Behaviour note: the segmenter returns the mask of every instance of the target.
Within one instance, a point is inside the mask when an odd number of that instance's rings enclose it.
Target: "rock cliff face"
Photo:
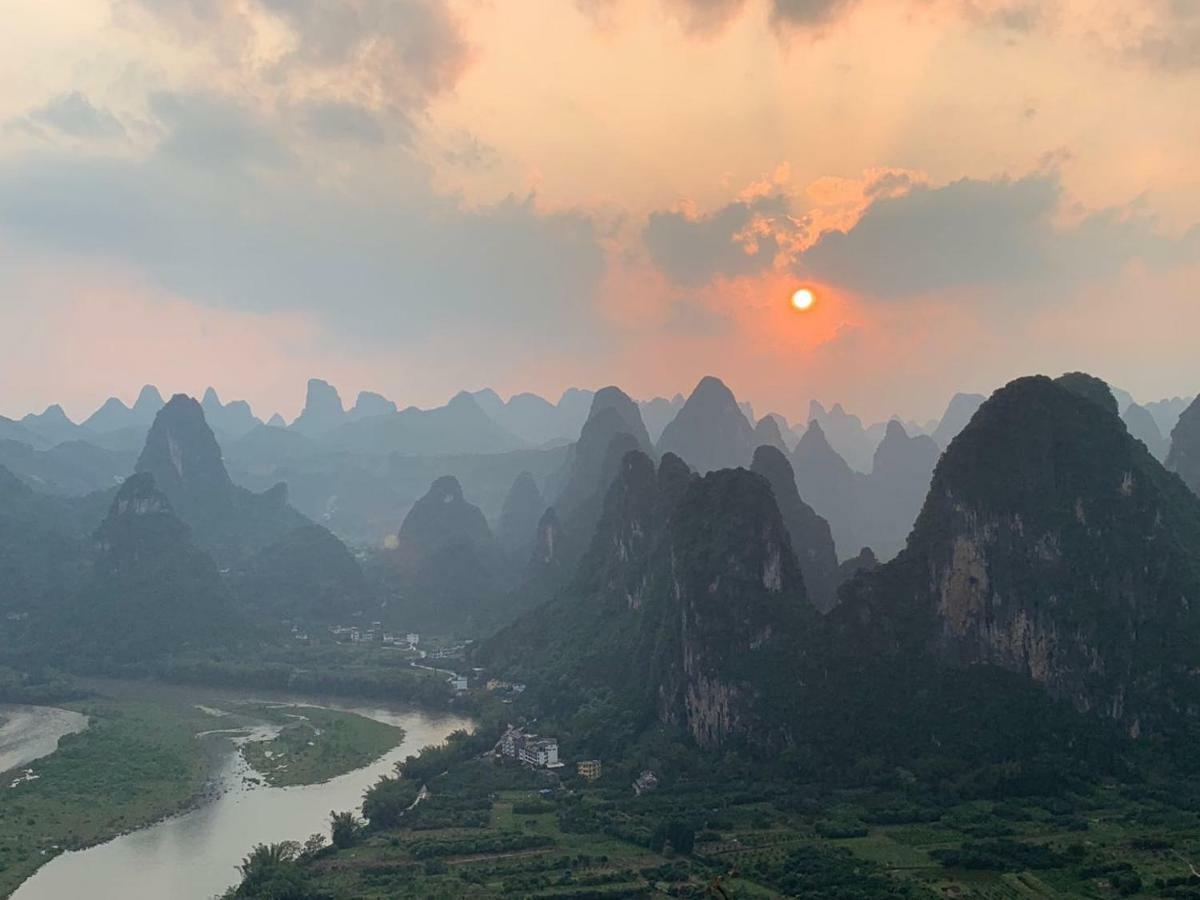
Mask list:
[[[930,492],[907,546],[896,560],[847,584],[840,613],[876,642],[875,650],[927,651],[955,665],[991,664],[1026,675],[1078,707],[1116,720],[1134,736],[1197,708],[1200,634],[1200,503],[1128,434],[1103,383],[1075,374],[1057,382],[1041,376],[1017,380],[994,394],[950,446],[937,466]]]
[[[157,488],[169,498],[182,517],[219,515],[223,510],[228,514],[232,512],[234,487],[223,464],[221,450],[212,431],[207,424],[201,405],[183,394],[174,396],[156,417],[136,466],[136,472],[151,474]]]
[[[1171,434],[1171,444],[1166,467],[1179,475],[1195,494],[1200,495],[1200,398],[1196,398],[1182,413]]]
[[[95,534],[96,556],[93,573],[68,631],[73,635],[71,642],[84,650],[133,661],[188,644],[202,644],[231,626],[232,608],[213,561],[192,543],[188,527],[174,515],[169,499],[156,488],[151,474],[139,473],[126,480],[113,501],[108,515]]]
[[[700,381],[676,416],[665,428],[658,442],[659,453],[673,452],[701,473],[729,467],[746,466],[754,448],[754,429],[739,406],[735,396],[723,382],[713,376],[707,376]]]
[[[767,480],[743,469],[717,471],[700,479],[674,454],[665,454],[657,469],[648,455],[636,450],[625,453],[608,493],[595,535],[572,583],[559,598],[525,616],[484,645],[480,660],[549,688],[565,676],[586,689],[608,688],[641,721],[676,724],[705,747],[748,741],[765,743],[779,737],[767,714],[808,621],[815,619],[786,529]]]
[[[836,604],[836,591],[839,581],[837,553],[829,524],[804,502],[796,487],[793,471],[785,455],[774,446],[760,446],[755,452],[750,470],[765,478],[770,485],[791,540],[792,549],[800,566],[808,596],[819,612],[826,612]]]
[[[176,395],[160,410],[151,427],[134,471],[151,475],[157,488],[169,499],[176,514],[189,525],[198,544],[210,553],[223,565],[239,560],[269,545],[294,529],[312,523],[288,505],[286,485],[280,484],[261,494],[254,494],[234,484],[228,475],[219,445],[205,418],[201,405],[186,395]]]
[[[776,691],[800,645],[810,607],[786,529],[766,480],[740,469],[718,471],[690,482],[677,505],[668,528],[669,590],[663,615],[666,625],[679,636],[675,654],[662,660],[664,673],[659,679],[659,719],[683,725],[697,743],[709,747],[747,740],[763,745],[780,738],[772,728]]]

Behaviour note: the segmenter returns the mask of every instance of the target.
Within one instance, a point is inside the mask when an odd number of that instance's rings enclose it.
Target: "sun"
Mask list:
[[[807,288],[800,288],[794,292],[791,298],[792,307],[800,311],[808,311],[814,304],[816,299],[813,291]]]

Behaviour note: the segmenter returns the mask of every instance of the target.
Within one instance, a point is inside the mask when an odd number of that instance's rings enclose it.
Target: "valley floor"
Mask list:
[[[637,798],[620,771],[591,785],[571,776],[560,789],[543,775],[488,759],[471,758],[426,781],[431,795],[393,830],[365,831],[356,846],[338,851],[329,849],[293,864],[305,887],[301,897],[642,897],[961,898],[984,900],[1135,897],[1200,898],[1200,831],[1196,811],[1144,786],[1101,785],[1080,794],[966,801],[915,795],[893,786],[835,791],[746,779],[665,782],[658,791]],[[676,851],[670,843],[672,823],[683,823],[694,844],[689,853]],[[259,897],[247,884],[237,896]]]

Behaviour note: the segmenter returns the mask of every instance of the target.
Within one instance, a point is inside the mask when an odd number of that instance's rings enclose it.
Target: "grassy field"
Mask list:
[[[372,762],[402,741],[403,730],[356,715],[319,708],[230,703],[209,691],[139,682],[96,681],[86,685],[97,694],[93,699],[59,704],[89,716],[89,728],[61,739],[55,753],[6,774],[0,784],[0,897],[7,896],[24,880],[61,851],[92,846],[189,808],[199,800],[217,763],[229,753],[228,737],[204,733],[239,729],[268,722],[288,723],[278,739],[249,751],[262,756],[265,777],[271,784],[305,784],[321,781]],[[272,759],[264,753],[274,745]],[[301,713],[305,719],[288,718]]]
[[[28,766],[34,777],[10,787],[17,774],[0,788],[0,897],[9,894],[22,881],[61,850],[84,847],[144,825],[187,807],[202,789],[208,772],[208,758],[195,732],[211,725],[211,719],[199,711],[134,701],[98,700],[66,705],[89,716],[89,729],[61,739],[57,752]]]
[[[351,713],[315,707],[255,706],[241,710],[282,726],[278,735],[272,740],[247,742],[241,750],[249,764],[271,785],[282,786],[318,783],[369,764],[397,746],[405,736],[402,729]]]

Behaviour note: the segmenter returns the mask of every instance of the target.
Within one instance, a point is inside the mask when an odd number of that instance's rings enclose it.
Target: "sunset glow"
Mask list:
[[[815,296],[812,290],[805,288],[801,288],[794,292],[791,299],[792,306],[797,310],[804,311],[811,309],[815,302]]]
[[[0,332],[0,415],[18,417],[56,402],[83,416],[105,400],[104,379],[132,399],[142,383],[201,393],[210,381],[266,410],[297,414],[307,374],[422,406],[441,404],[460,386],[549,395],[607,383],[618,365],[631,394],[670,396],[704,373],[697,362],[717,349],[739,391],[759,406],[802,418],[811,399],[837,398],[867,418],[938,415],[956,390],[981,391],[1066,356],[1141,398],[1187,392],[1200,316],[1192,288],[1200,274],[1200,178],[1193,160],[1200,133],[1200,71],[1187,36],[1200,33],[1200,16],[1184,3],[1064,0],[1050,11],[1011,0],[862,2],[543,0],[506,4],[450,0],[361,0],[351,3],[167,3],[145,0],[13,1],[0,40],[0,290],[6,318]],[[210,338],[168,343],[199,320],[258,349],[211,372]],[[75,348],[137,341],[144,353],[101,356],[104,380],[82,374]],[[1129,327],[1155,343],[1159,366],[1144,366]],[[970,384],[951,374],[970,345]],[[1142,297],[1136,324],[1128,318],[1128,295]],[[17,360],[44,360],[36,379]],[[77,63],[82,47],[103,65]]]

